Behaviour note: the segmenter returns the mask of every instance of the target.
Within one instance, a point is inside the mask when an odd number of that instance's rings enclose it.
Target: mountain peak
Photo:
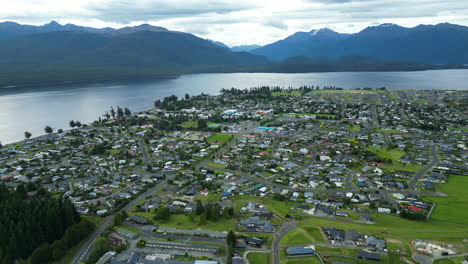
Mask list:
[[[46,26],[60,26],[62,25],[57,22],[58,21],[53,20],[47,24],[43,25]]]
[[[338,33],[328,28],[320,28],[322,29],[315,30],[311,30],[309,33],[312,35],[322,34],[331,33]]]

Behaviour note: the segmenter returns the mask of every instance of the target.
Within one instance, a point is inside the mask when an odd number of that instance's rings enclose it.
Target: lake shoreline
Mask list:
[[[251,74],[297,74],[320,73],[387,73],[391,72],[396,73],[405,73],[418,72],[433,71],[456,70],[468,70],[468,66],[464,68],[455,67],[451,68],[430,69],[410,70],[387,70],[365,71],[315,71],[293,72],[250,71],[218,72],[204,72],[186,73],[167,75],[154,75],[126,77],[105,78],[62,81],[42,82],[34,83],[30,84],[26,83],[19,83],[3,84],[0,88],[1,89],[28,88],[46,86],[57,86],[71,84],[90,84],[98,82],[127,81],[153,81],[158,79],[173,78],[177,78],[185,76],[208,74],[234,74],[238,73]]]

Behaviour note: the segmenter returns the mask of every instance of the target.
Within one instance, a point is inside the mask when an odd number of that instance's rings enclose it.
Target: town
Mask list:
[[[467,148],[468,125],[467,116],[468,92],[443,90],[389,90],[382,88],[343,89],[334,87],[307,86],[292,88],[264,86],[247,89],[222,89],[219,95],[186,95],[182,98],[171,96],[155,101],[152,109],[136,113],[119,107],[111,109],[90,125],[70,120],[70,129],[57,131],[46,127],[46,135],[34,138],[25,133],[26,140],[0,147],[0,183],[12,190],[26,189],[29,196],[35,196],[41,188],[55,197],[65,197],[70,200],[82,218],[94,224],[94,231],[60,258],[52,258],[46,263],[176,264],[369,263],[468,263],[468,197],[465,190],[468,185]]]

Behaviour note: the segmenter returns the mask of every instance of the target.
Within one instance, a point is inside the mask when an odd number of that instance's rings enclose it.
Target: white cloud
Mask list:
[[[54,0],[0,0],[0,21],[10,20],[31,24],[43,24],[53,20],[63,23],[74,23],[87,26],[103,27],[107,26],[118,27],[147,23],[165,27],[174,30],[190,32],[202,37],[218,40],[230,45],[249,44],[253,43],[266,44],[287,36],[297,31],[307,31],[324,27],[328,27],[339,32],[356,32],[376,22],[389,22],[407,26],[415,26],[419,24],[431,24],[446,22],[468,25],[468,1],[464,0],[304,0],[239,0],[235,1],[229,0],[76,0],[72,1]]]

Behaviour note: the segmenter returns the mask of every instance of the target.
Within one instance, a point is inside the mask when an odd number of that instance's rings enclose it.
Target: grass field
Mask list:
[[[399,161],[400,159],[405,153],[403,150],[397,149],[392,149],[388,150],[385,148],[368,147],[366,149],[374,153],[380,157],[383,158],[392,160],[392,164],[386,164],[379,167],[389,172],[393,172],[397,170],[404,170],[413,172],[417,172],[418,171],[424,167],[423,165],[411,164],[407,164]]]
[[[455,258],[450,258],[438,260],[434,261],[433,264],[461,264],[465,257],[453,257]]]
[[[381,133],[392,133],[397,134],[402,133],[401,131],[397,130],[380,129],[376,129],[376,132]]]
[[[343,94],[375,94],[379,93],[379,91],[373,90],[358,90],[347,89],[343,90],[314,90],[309,93],[318,93]]]
[[[330,114],[311,113],[289,113],[289,115],[295,115],[299,117],[300,116],[309,116],[326,117],[332,117],[332,118],[336,117],[336,115]]]
[[[281,245],[294,245],[309,244],[315,241],[314,240],[311,236],[308,235],[306,231],[300,228],[298,228],[294,230],[285,235],[281,240]]]
[[[184,122],[178,126],[185,128],[196,128],[197,126],[197,122],[195,121],[186,121]]]
[[[251,264],[269,264],[272,262],[272,258],[271,254],[265,253],[253,252],[248,254],[247,253],[247,258]]]
[[[340,229],[354,229],[359,232],[370,235],[382,236],[391,239],[399,240],[403,242],[409,242],[415,239],[421,239],[443,241],[454,243],[466,251],[468,248],[468,244],[463,242],[467,235],[468,226],[465,224],[452,223],[436,221],[413,221],[401,218],[397,216],[378,214],[372,214],[375,219],[375,224],[371,225],[353,222],[344,222],[336,220],[311,217],[302,219],[299,224],[300,226],[321,227],[334,227]]]
[[[170,219],[166,221],[154,221],[157,225],[164,226],[174,227],[182,229],[204,229],[218,231],[226,231],[235,230],[235,223],[236,225],[235,219],[221,219],[216,222],[208,221],[203,225],[198,225],[198,221],[199,217],[195,217],[194,222],[190,221],[189,217],[183,214],[176,215],[171,215]]]
[[[275,96],[280,95],[286,95],[297,96],[301,96],[302,94],[302,92],[298,90],[294,90],[292,91],[284,91],[278,92],[274,92],[271,94]]]
[[[222,169],[226,167],[227,166],[223,164],[210,162],[210,163],[207,164],[207,166],[215,168],[222,168]]]
[[[321,264],[321,263],[317,256],[313,256],[309,257],[302,257],[286,258],[284,262],[281,263],[290,264],[302,264],[306,263],[311,264]]]
[[[219,133],[212,135],[206,139],[208,143],[213,143],[217,142],[222,143],[228,143],[233,137],[233,135],[227,134],[221,134]]]
[[[447,184],[441,184],[437,186],[437,190],[448,194],[448,197],[428,197],[424,199],[430,202],[436,203],[436,207],[431,217],[435,220],[440,221],[462,224],[466,224],[466,230],[468,230],[468,195],[466,191],[468,184],[468,177],[464,176],[449,176]]]
[[[391,159],[394,163],[399,161],[399,160],[405,153],[404,151],[397,149],[391,149],[389,150],[385,148],[368,147],[366,149],[374,153],[380,157],[388,159]]]
[[[294,207],[294,203],[286,201],[279,201],[271,199],[251,196],[241,195],[239,195],[234,198],[235,201],[256,201],[260,202],[268,207],[269,210],[278,215],[283,217],[290,213],[292,208]]]
[[[351,131],[358,131],[358,133],[361,129],[360,125],[353,125],[351,126],[350,124],[349,129]]]

